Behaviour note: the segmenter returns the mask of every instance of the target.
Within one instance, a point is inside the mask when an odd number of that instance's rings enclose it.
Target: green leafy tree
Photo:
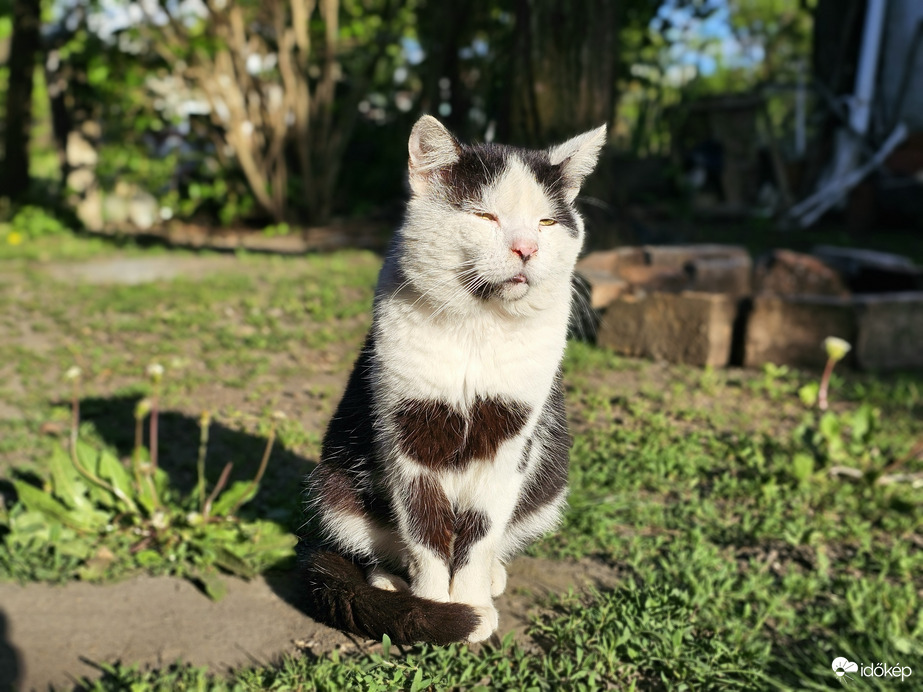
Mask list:
[[[412,17],[413,3],[400,3],[390,0],[272,0],[266,3],[249,0],[206,1],[207,14],[182,13],[182,7],[161,3],[159,15],[150,15],[142,28],[142,37],[153,47],[192,96],[208,102],[211,123],[239,165],[258,203],[278,224],[295,217],[320,223],[328,218],[345,147],[355,124],[358,104],[382,70],[399,52],[399,43]]]

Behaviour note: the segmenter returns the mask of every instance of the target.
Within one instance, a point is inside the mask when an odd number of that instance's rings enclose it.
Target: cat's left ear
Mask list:
[[[408,144],[409,154],[409,180],[414,193],[421,194],[425,192],[431,183],[433,174],[454,164],[459,158],[460,146],[453,136],[438,120],[431,116],[425,115],[417,121],[412,130]]]
[[[565,191],[569,202],[573,202],[577,195],[584,179],[594,170],[602,147],[606,141],[606,124],[598,128],[586,132],[548,150],[549,161],[554,165],[561,165],[566,183]]]

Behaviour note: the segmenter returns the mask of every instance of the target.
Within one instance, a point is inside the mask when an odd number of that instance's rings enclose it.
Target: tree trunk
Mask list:
[[[0,171],[0,196],[7,196],[15,201],[22,198],[29,186],[29,164],[28,147],[32,122],[32,100],[33,78],[37,55],[40,51],[40,0],[13,0],[13,30],[9,62],[9,78],[6,109],[6,126],[4,134],[4,158]]]
[[[575,0],[567,4],[554,0],[518,0],[515,17],[517,40],[514,47],[509,132],[511,142],[532,145],[543,144],[550,140],[561,140],[574,134],[612,122],[616,103],[616,82],[619,52],[618,37],[623,18],[619,4],[603,0]]]

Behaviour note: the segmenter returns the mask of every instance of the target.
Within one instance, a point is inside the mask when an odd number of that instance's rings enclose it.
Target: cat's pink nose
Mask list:
[[[537,243],[531,240],[523,239],[516,239],[511,246],[511,250],[520,257],[523,262],[527,261],[538,251]]]

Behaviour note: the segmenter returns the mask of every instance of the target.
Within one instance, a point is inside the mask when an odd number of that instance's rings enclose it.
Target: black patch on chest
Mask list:
[[[443,560],[453,574],[468,563],[472,546],[485,537],[490,529],[491,521],[485,512],[473,509],[458,511],[449,501],[437,479],[424,472],[413,480],[407,488],[405,500],[407,511],[410,517],[410,531],[413,539],[429,548]]]
[[[518,434],[527,421],[531,408],[526,404],[499,399],[478,397],[466,415],[439,401],[406,400],[400,405],[394,417],[397,428],[397,442],[402,452],[424,467],[435,470],[462,469],[474,459],[493,459],[500,444]]]

